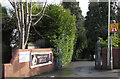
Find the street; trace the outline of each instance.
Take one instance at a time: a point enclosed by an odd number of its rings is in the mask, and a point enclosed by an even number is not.
[[[60,70],[56,70],[54,71],[41,74],[31,77],[31,78],[35,77],[39,78],[40,77],[50,77],[48,78],[55,77],[105,77],[105,79],[108,77],[108,79],[111,79],[109,78],[114,79],[115,77],[115,79],[119,77],[120,75],[120,70],[116,69],[112,70],[95,70],[94,61],[75,61],[77,62],[72,62],[66,65]]]

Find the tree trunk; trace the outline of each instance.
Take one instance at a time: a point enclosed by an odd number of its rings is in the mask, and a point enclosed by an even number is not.
[[[25,49],[25,44],[24,46],[25,40],[25,27],[24,18],[24,14],[23,5],[22,1],[20,2],[21,8],[20,6],[21,10],[21,21],[22,33],[22,47],[20,48]]]

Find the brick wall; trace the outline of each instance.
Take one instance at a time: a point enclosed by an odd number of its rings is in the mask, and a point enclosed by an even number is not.
[[[102,69],[107,69],[107,48],[103,48],[102,51]]]
[[[116,67],[117,69],[120,68],[120,48],[114,48],[112,49],[113,61],[113,66],[114,70]],[[102,69],[107,69],[107,48],[103,48],[102,51]]]
[[[42,73],[47,72],[48,72],[54,69],[54,56],[52,61],[53,63],[52,64],[38,67],[32,68],[30,68],[30,61],[26,62],[19,63],[19,52],[26,51],[30,51],[30,52],[34,51],[41,52],[48,52],[53,50],[51,49],[20,49],[16,50],[16,51],[13,56],[10,62],[11,63],[5,64],[4,65],[4,77],[27,77]]]
[[[120,48],[113,48],[113,63],[114,61],[113,66],[115,68],[120,68]]]

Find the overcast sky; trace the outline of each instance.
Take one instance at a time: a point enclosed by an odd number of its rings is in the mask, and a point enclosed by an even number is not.
[[[82,11],[82,15],[85,16],[86,16],[86,11],[87,13],[88,9],[89,0],[76,0],[79,1],[79,4]],[[4,6],[8,8],[9,7],[11,7],[9,2],[7,1],[9,0],[0,0],[0,4],[1,2],[3,7]],[[48,3],[60,4],[59,3],[63,1],[61,0],[47,0]],[[44,0],[33,0],[36,1],[46,1]]]

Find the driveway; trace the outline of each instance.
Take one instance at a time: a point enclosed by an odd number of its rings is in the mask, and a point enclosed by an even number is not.
[[[101,77],[103,79],[103,78],[108,79],[120,79],[117,77],[120,77],[120,70],[116,69],[112,70],[95,70],[94,61],[75,61],[77,62],[72,62],[64,66],[61,70],[57,70],[50,72],[45,73],[34,76],[35,77],[39,78],[42,77],[49,77],[47,78],[53,77],[51,78],[58,77],[64,77],[62,78],[69,77],[73,77],[76,78],[74,77],[78,78],[76,77],[81,78],[79,77],[84,78],[93,78],[94,76],[95,79]],[[31,78],[33,78],[32,76]]]

